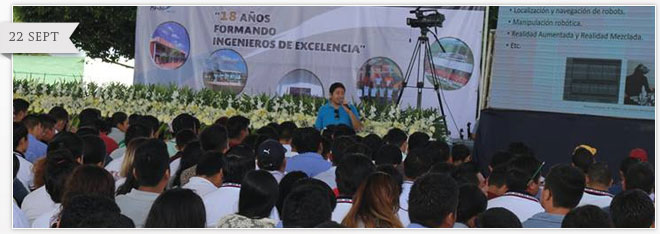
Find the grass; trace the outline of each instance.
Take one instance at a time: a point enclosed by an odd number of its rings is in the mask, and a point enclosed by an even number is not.
[[[43,55],[38,56],[30,55],[13,55],[13,71],[14,79],[22,80],[23,79],[35,79],[45,83],[52,83],[56,81],[80,81],[84,70],[84,57],[67,57]]]

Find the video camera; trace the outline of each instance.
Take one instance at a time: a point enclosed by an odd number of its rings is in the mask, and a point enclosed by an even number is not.
[[[445,19],[444,15],[433,9],[422,9],[419,7],[414,10],[410,11],[411,14],[415,14],[416,18],[407,18],[406,24],[414,28],[442,27],[442,25]],[[435,12],[427,15],[424,15],[424,12]]]

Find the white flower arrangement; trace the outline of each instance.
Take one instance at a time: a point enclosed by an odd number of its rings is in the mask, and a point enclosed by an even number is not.
[[[14,98],[23,98],[31,103],[29,111],[35,113],[44,113],[56,106],[61,106],[71,113],[78,113],[85,108],[93,107],[100,110],[105,117],[119,111],[127,113],[148,114],[155,116],[161,121],[168,123],[179,114],[186,113],[194,115],[205,125],[209,125],[222,116],[243,115],[251,120],[252,129],[257,129],[273,122],[294,121],[298,126],[309,127],[314,125],[318,110],[327,100],[319,98],[284,96],[280,97],[237,95],[204,89],[199,91],[194,91],[188,88],[179,88],[174,86],[140,85],[126,86],[119,84],[110,84],[102,87],[92,83],[71,82],[46,84],[31,80],[14,80]],[[357,107],[362,119],[363,129],[357,134],[363,136],[373,133],[383,137],[393,126],[402,129],[410,134],[417,131],[424,132],[436,139],[441,138],[447,141],[441,116],[434,109],[424,110],[407,109],[403,111],[395,105],[380,105],[362,102]]]

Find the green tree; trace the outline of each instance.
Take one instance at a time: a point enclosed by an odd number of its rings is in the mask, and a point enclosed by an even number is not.
[[[15,22],[79,22],[78,26],[71,36],[71,41],[80,49],[86,52],[87,56],[93,58],[98,58],[105,62],[115,63],[127,67],[132,68],[132,67],[118,62],[121,57],[130,59],[134,58],[134,54],[136,11],[138,7],[132,6],[14,6],[13,10]]]

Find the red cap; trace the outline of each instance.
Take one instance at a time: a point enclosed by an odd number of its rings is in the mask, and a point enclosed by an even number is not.
[[[643,162],[647,162],[648,160],[647,152],[644,149],[640,148],[636,148],[632,150],[631,150],[629,154],[629,157],[633,158],[638,159]]]

